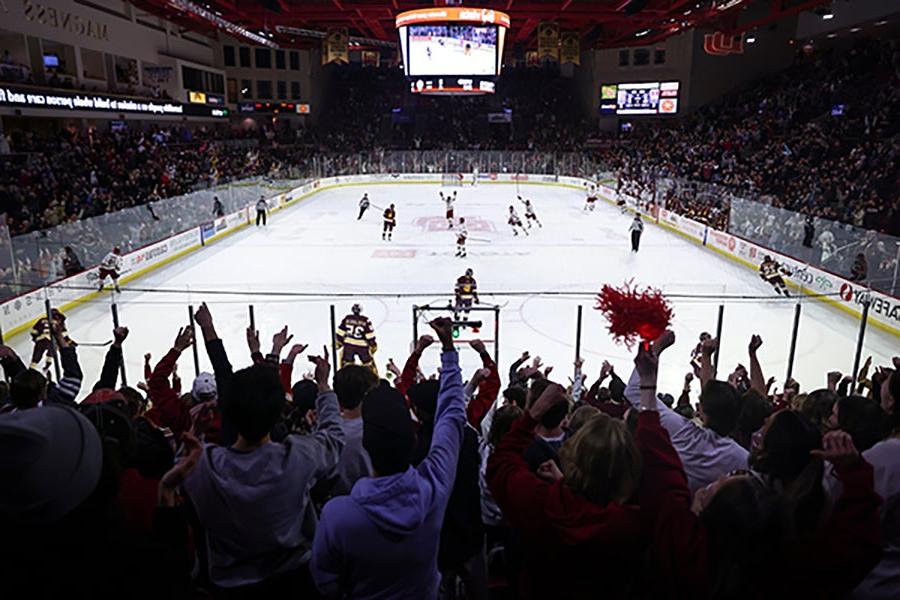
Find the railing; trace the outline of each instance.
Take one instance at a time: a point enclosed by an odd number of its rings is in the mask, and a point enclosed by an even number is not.
[[[794,258],[799,261],[857,282],[861,285],[895,296],[900,290],[900,238],[886,234],[819,217],[809,217],[802,213],[772,206],[774,198],[740,193],[726,186],[690,181],[661,178],[653,181],[656,202],[662,207]]]

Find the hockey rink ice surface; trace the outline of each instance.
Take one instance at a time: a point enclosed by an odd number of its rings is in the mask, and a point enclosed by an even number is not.
[[[648,222],[638,254],[631,254],[628,230],[632,217],[600,200],[594,213],[583,212],[584,194],[576,189],[522,184],[519,192],[532,199],[543,229],[533,228],[529,237],[514,237],[505,221],[509,205],[517,200],[515,184],[490,184],[450,188],[419,184],[351,186],[319,192],[270,217],[268,228],[250,226],[126,285],[118,301],[120,320],[132,330],[124,348],[129,385],[143,379],[143,353],[152,352],[154,364],[169,350],[180,326],[188,323],[188,306],[207,302],[235,369],[250,364],[244,334],[249,322],[248,307],[252,302],[265,353],[276,330],[287,324],[296,341],[310,345],[307,354],[330,344],[329,304],[335,304],[338,322],[358,301],[375,326],[379,348],[376,359],[381,374],[389,357],[401,367],[411,348],[413,304],[448,304],[455,281],[470,266],[475,272],[483,305],[501,305],[500,368],[504,382],[509,364],[525,350],[555,368],[551,378],[567,384],[573,368],[577,305],[584,306],[582,354],[590,383],[597,375],[603,360],[608,358],[626,381],[632,369],[633,352],[612,342],[590,296],[548,296],[542,292],[595,293],[603,283],[653,285],[672,295],[677,343],[661,359],[659,390],[679,395],[691,352],[701,331],[715,332],[720,295],[766,296],[772,299],[726,301],[719,374],[723,379],[739,362],[746,365],[750,334],[759,333],[765,341],[759,353],[765,377],[775,376],[777,389],[783,389],[795,302],[780,300],[755,272]],[[800,297],[803,307],[793,375],[806,390],[824,386],[827,370],[851,371],[858,329],[857,321],[835,308]],[[111,339],[110,292],[68,312],[68,330],[75,341],[98,342]],[[455,214],[466,218],[470,235],[468,259],[454,258],[456,235],[448,231],[438,191],[459,190]],[[887,363],[898,348],[897,338],[870,325],[866,336],[864,357],[873,356],[876,365]],[[86,376],[82,396],[98,378],[106,348],[81,346],[79,354]],[[381,209],[394,202],[398,223],[391,243],[381,241]],[[187,390],[193,378],[193,357],[189,349],[178,363]],[[461,352],[465,379],[481,362],[468,347]],[[24,359],[30,358],[31,342],[26,332],[10,341]],[[426,374],[433,373],[439,363],[436,343],[421,361]],[[359,222],[357,202],[366,191],[374,204]],[[304,354],[295,364],[295,379],[311,369]],[[493,317],[487,313],[481,337],[493,338]],[[198,346],[201,370],[211,370],[201,341]],[[431,331],[423,320],[419,325],[420,334]]]

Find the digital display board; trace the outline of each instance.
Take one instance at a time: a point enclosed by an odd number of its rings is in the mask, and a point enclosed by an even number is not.
[[[493,77],[500,74],[504,43],[510,20],[507,14],[491,9],[456,7],[436,7],[402,12],[395,19],[399,36],[405,74],[410,77]]]
[[[494,76],[497,72],[498,28],[494,26],[481,26],[454,24],[447,25],[415,25],[408,27],[408,52],[406,64],[409,76],[465,75],[478,76]]]
[[[78,92],[32,87],[4,86],[0,84],[0,107],[18,107],[78,111],[102,114],[122,113],[142,115],[211,117],[216,118],[227,118],[230,110],[200,104],[182,103],[169,100],[161,100],[146,98],[122,97],[90,92]]]
[[[655,82],[604,84],[600,89],[600,114],[629,115],[670,115],[678,113],[679,103],[679,92],[680,84],[676,81],[668,82]]]

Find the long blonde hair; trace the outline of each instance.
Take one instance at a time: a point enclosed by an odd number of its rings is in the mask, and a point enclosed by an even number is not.
[[[566,441],[559,452],[565,485],[594,504],[604,505],[610,502],[624,503],[630,500],[636,492],[640,481],[642,462],[641,455],[630,432],[624,422],[601,413],[586,422],[573,437]]]

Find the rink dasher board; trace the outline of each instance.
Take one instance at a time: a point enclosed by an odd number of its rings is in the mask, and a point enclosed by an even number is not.
[[[871,300],[869,317],[873,325],[900,337],[900,301],[883,293],[869,290],[833,274],[816,268],[728,233],[719,231],[685,217],[662,210],[662,219],[648,214],[649,222],[691,240],[747,267],[757,274],[761,256],[771,254],[793,271],[787,278],[788,285],[832,306],[860,318],[863,299]],[[214,221],[214,229],[210,232],[208,222],[123,255],[123,270],[120,284],[124,285],[249,225],[255,210],[252,204]],[[45,313],[45,299],[50,299],[52,306],[65,312],[95,298],[101,294],[95,287],[99,279],[99,266],[94,266],[81,273],[8,300],[0,306],[0,325],[7,339],[29,330]],[[342,176],[319,179],[269,198],[271,212],[277,212],[323,191],[361,185],[442,184],[441,174],[359,175]],[[503,174],[486,173],[478,175],[478,184],[510,184],[553,186],[584,191],[593,181],[576,177],[522,174]],[[613,205],[616,201],[616,191],[601,181],[598,187],[602,198]],[[628,211],[637,212],[636,208],[629,206]]]
[[[639,212],[647,217],[647,221],[688,239],[752,270],[757,277],[763,256],[769,255],[789,269],[792,273],[783,277],[790,287],[851,315],[857,319],[861,318],[863,302],[870,301],[868,317],[871,325],[900,337],[900,299],[852,282],[833,273],[815,267],[791,257],[727,232],[721,231],[673,212],[661,208],[657,216],[639,210],[636,206],[628,205],[627,210],[633,213]],[[616,203],[617,193],[613,188],[600,184],[600,197],[612,204]]]

